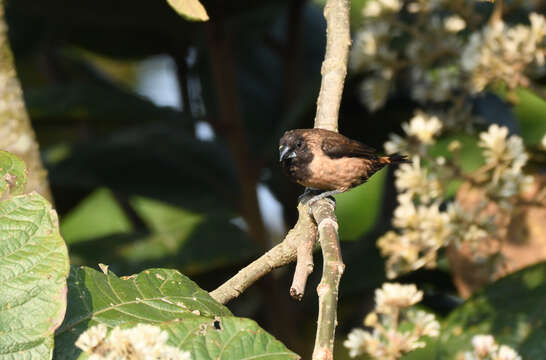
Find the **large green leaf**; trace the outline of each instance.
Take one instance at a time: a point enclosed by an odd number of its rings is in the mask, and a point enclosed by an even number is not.
[[[150,234],[140,238],[135,243],[124,245],[119,254],[133,262],[159,262],[164,266],[175,266],[191,273],[209,270],[227,264],[231,264],[245,260],[256,254],[257,249],[244,231],[233,224],[224,216],[209,215],[204,213],[193,212],[186,209],[143,197],[135,197],[130,201],[136,212],[148,227]]]
[[[447,320],[440,337],[437,359],[454,359],[457,353],[471,349],[471,338],[477,334],[490,334],[494,335],[498,343],[506,344],[515,348],[522,355],[523,359],[542,359],[546,351],[546,343],[544,339],[546,335],[546,263],[540,263],[499,280],[475,295],[452,313]]]
[[[200,273],[216,269],[222,266],[242,263],[257,255],[258,250],[245,231],[232,223],[227,215],[202,213],[145,197],[136,196],[129,199],[130,205],[146,227],[127,232],[128,228],[124,227],[126,216],[118,206],[111,197],[102,191],[100,199],[93,197],[93,201],[100,200],[101,209],[96,213],[97,208],[86,202],[79,205],[74,214],[69,214],[62,227],[70,247],[73,262],[83,265],[93,265],[99,262],[107,262],[117,271],[125,273],[134,273],[150,267],[174,267],[190,274]]]
[[[13,195],[23,192],[26,181],[26,167],[23,161],[17,157],[5,151],[0,150],[0,196],[7,192],[7,195]]]
[[[111,191],[105,188],[99,188],[82,201],[72,211],[62,218],[61,227],[62,233],[68,244],[71,244],[116,234],[128,233],[132,231],[132,224],[123,210],[116,200]]]
[[[298,355],[288,350],[284,345],[262,329],[252,320],[227,316],[211,319],[204,317],[193,316],[177,321],[171,321],[160,326],[169,332],[169,343],[184,350],[190,351],[194,360],[215,360],[224,359],[229,360],[262,359],[278,360],[289,359],[299,359]]]
[[[38,194],[32,193],[28,195],[20,195],[0,202],[0,359],[50,359],[53,349],[53,332],[61,324],[66,308],[66,278],[68,274],[68,256],[66,247],[58,229],[58,221],[56,213],[48,202]],[[5,160],[1,154],[0,159]]]
[[[224,146],[217,142],[196,140],[189,135],[181,122],[165,122],[160,121],[141,127],[134,127],[75,146],[70,156],[57,164],[51,170],[51,180],[54,185],[89,190],[104,186],[122,195],[140,195],[166,201],[194,210],[220,213],[235,209],[240,190],[232,160]]]
[[[176,270],[156,269],[146,270],[136,275],[121,278],[110,272],[105,274],[86,267],[73,267],[68,278],[68,304],[67,313],[63,323],[56,333],[56,343],[55,352],[56,358],[65,359],[74,359],[79,351],[74,345],[79,335],[89,327],[102,323],[110,327],[118,326],[127,323],[160,323],[176,319],[192,311],[208,318],[223,315],[232,315],[228,309],[211,298],[206,291],[199,288],[196,284]]]
[[[101,323],[110,328],[117,326],[125,327],[139,323],[150,323],[160,326],[169,332],[169,343],[192,352],[194,360],[205,359],[248,359],[253,358],[276,359],[292,359],[297,357],[252,321],[233,317],[228,309],[211,298],[206,291],[202,290],[192,281],[175,270],[159,269],[151,269],[132,276],[120,278],[110,272],[106,274],[85,267],[73,267],[69,279],[69,302],[66,319],[57,332],[55,353],[56,359],[75,359],[80,353],[74,344],[80,334],[88,328]]]

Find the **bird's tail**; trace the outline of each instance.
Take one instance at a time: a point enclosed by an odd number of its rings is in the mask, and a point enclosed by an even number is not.
[[[379,161],[384,164],[394,164],[407,163],[411,163],[411,162],[407,157],[406,155],[402,155],[398,153],[393,153],[395,154],[387,155],[389,156],[380,157]]]

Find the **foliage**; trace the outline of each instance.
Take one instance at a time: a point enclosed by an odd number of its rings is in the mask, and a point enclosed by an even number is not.
[[[322,1],[279,0],[185,1],[103,0],[92,1],[50,0],[47,6],[37,6],[34,0],[19,0],[6,3],[10,39],[26,102],[42,150],[72,267],[67,315],[55,338],[57,358],[81,356],[74,344],[80,334],[101,323],[107,327],[104,336],[136,328],[139,323],[154,324],[169,335],[166,343],[189,351],[193,359],[296,356],[289,348],[307,359],[314,334],[316,305],[314,290],[321,265],[318,258],[303,303],[289,302],[287,293],[293,271],[284,269],[251,288],[227,307],[212,302],[204,289],[214,289],[277,241],[296,220],[296,200],[303,189],[285,180],[277,164],[277,141],[285,130],[312,126],[325,46]],[[497,344],[511,346],[525,358],[538,358],[542,343],[540,321],[541,284],[536,267],[497,281],[504,273],[486,273],[494,284],[466,302],[454,294],[460,278],[448,255],[469,243],[489,248],[486,235],[507,230],[506,224],[493,221],[511,217],[515,243],[527,244],[528,231],[513,229],[527,210],[518,194],[530,174],[539,182],[546,156],[540,145],[546,131],[544,79],[539,56],[545,45],[540,24],[545,5],[537,1],[352,0],[353,53],[340,111],[340,132],[375,147],[379,152],[406,151],[420,158],[406,167],[384,169],[363,186],[336,197],[343,257],[347,265],[340,287],[336,359],[349,355],[341,343],[371,308],[374,291],[390,276],[399,275],[396,282],[417,284],[424,294],[420,305],[441,321],[440,340],[423,339],[427,346],[404,356],[408,359],[454,358],[458,353],[472,351],[472,335],[493,334]],[[38,216],[38,208],[49,206],[33,195],[21,195],[25,167],[10,156],[0,155],[0,166],[15,177],[0,177],[1,199],[33,211],[24,216]],[[465,187],[478,173],[487,204],[512,206],[481,214],[474,206],[462,208]],[[157,275],[182,283],[152,302],[136,292],[137,280],[146,282],[155,293],[161,285]],[[53,330],[61,318],[60,309],[32,344],[51,352]],[[505,254],[495,250],[494,257],[475,257],[473,264],[504,271]],[[172,298],[194,291],[200,300],[182,309]],[[168,78],[176,90],[168,90],[168,83],[145,83],[145,67],[151,67],[155,78]],[[505,4],[499,26],[488,24],[498,2]],[[90,269],[103,262],[117,274],[138,274],[126,278]],[[51,246],[64,246],[51,216]],[[181,6],[200,4],[207,12],[191,16]],[[66,261],[49,273],[59,281],[66,275]],[[267,189],[275,200],[265,201],[256,199],[256,189]],[[411,324],[404,314],[396,334],[410,332]],[[376,240],[389,233],[391,246],[376,247]],[[507,63],[501,52],[514,47],[519,49]],[[411,201],[398,202],[397,191],[411,194]],[[511,158],[494,158],[500,144],[508,144],[501,153]],[[417,240],[400,251],[400,240]],[[522,244],[518,258],[531,257]],[[387,315],[375,323],[387,328]],[[389,138],[394,147],[383,149]],[[6,314],[0,303],[0,319]],[[0,294],[6,285],[0,281]]]
[[[66,277],[68,273],[68,256],[66,246],[59,232],[57,214],[43,197],[35,193],[21,195],[26,181],[26,169],[23,161],[8,152],[0,151],[0,190],[2,197],[0,204],[0,290],[0,358],[50,358],[53,350],[53,333],[64,317],[66,305]]]
[[[249,357],[277,357],[281,359],[299,358],[252,321],[233,317],[229,310],[214,300],[193,282],[175,270],[157,269],[149,269],[135,275],[120,278],[105,268],[106,274],[86,267],[73,267],[68,280],[68,306],[65,320],[56,333],[55,357],[59,359],[74,359],[82,352],[75,345],[77,339],[86,330],[101,324],[108,328],[121,327],[130,327],[136,324],[154,324],[167,331],[169,335],[168,343],[191,353],[193,359],[215,359],[220,354],[228,359],[243,359]],[[253,344],[252,348],[244,344]]]

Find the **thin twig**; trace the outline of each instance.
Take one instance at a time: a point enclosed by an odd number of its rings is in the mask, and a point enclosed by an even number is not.
[[[294,228],[290,230],[283,241],[274,247],[259,258],[241,270],[234,276],[215,290],[209,294],[220,303],[224,304],[237,297],[252,284],[275,268],[281,267],[296,260],[299,245],[303,243],[314,243],[317,235],[317,229],[315,224],[308,212],[308,206],[301,203],[298,206],[299,218]]]
[[[290,295],[295,299],[300,300],[303,298],[308,277],[313,271],[314,266],[313,259],[313,251],[315,244],[315,237],[307,237],[301,241],[297,249],[297,261],[292,284],[290,290]]]

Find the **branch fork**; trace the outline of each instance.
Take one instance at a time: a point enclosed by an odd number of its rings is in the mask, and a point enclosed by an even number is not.
[[[306,204],[305,193],[298,205],[298,220],[294,228],[290,230],[284,240],[246,267],[217,289],[209,294],[220,303],[226,303],[239,295],[254,282],[275,268],[297,261],[292,284],[290,288],[290,295],[300,301],[304,295],[307,279],[313,270],[313,250],[318,236],[324,261],[322,277],[317,289],[319,301],[319,310],[313,360],[333,360],[334,339],[337,322],[337,307],[339,283],[345,268],[341,255],[338,233],[338,225],[335,213],[335,203],[326,199],[320,199],[310,206]],[[326,53],[321,70],[322,78],[314,127],[334,131],[338,131],[338,117],[344,83],[347,71],[349,48],[351,42],[350,35],[349,18],[350,0],[327,0],[323,11],[327,22],[327,36]]]

